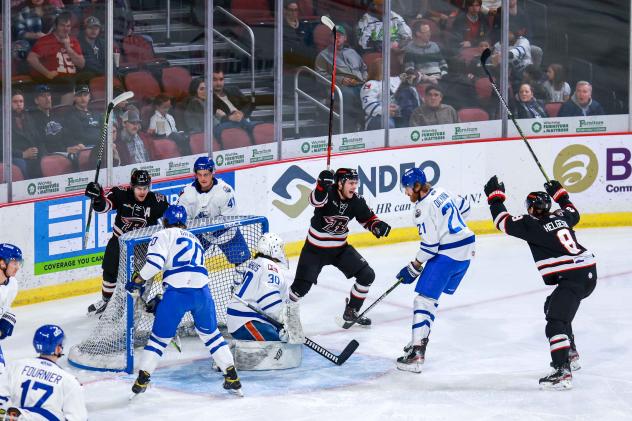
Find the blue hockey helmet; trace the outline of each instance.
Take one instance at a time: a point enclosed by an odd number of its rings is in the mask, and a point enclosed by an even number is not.
[[[415,184],[418,183],[422,186],[427,183],[427,179],[424,173],[420,168],[414,167],[415,168],[410,168],[405,171],[404,172],[401,177],[401,181],[400,185],[402,190],[408,187],[414,188]]]
[[[36,329],[33,340],[33,345],[37,353],[43,355],[56,355],[55,352],[58,345],[63,346],[65,335],[63,330],[60,326],[54,325],[44,325]]]
[[[170,205],[163,214],[164,226],[186,225],[187,218],[187,214],[186,210],[183,206],[179,205]]]
[[[212,173],[214,173],[215,169],[215,164],[212,158],[203,156],[196,159],[193,169],[194,169],[194,173],[198,171],[199,170],[207,170],[211,172]]]
[[[16,260],[21,266],[23,263],[23,257],[22,252],[20,248],[14,245],[7,243],[0,243],[0,260],[4,260],[5,264],[7,264],[12,260]]]

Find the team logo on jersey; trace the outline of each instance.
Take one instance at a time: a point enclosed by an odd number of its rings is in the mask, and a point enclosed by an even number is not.
[[[123,232],[127,232],[134,229],[145,227],[147,222],[144,218],[136,217],[122,217],[121,219],[124,225],[123,224],[122,230]]]
[[[598,173],[598,161],[596,155],[589,147],[579,144],[573,144],[561,150],[555,159],[553,168],[554,178],[559,181],[566,189],[570,193],[576,193],[585,191],[593,184],[597,177]]]
[[[296,218],[309,206],[309,196],[316,179],[314,178],[305,171],[296,165],[292,165],[282,174],[272,187],[272,192],[286,200],[292,200],[294,196],[287,191],[290,184],[295,183],[300,195],[294,203],[288,204],[276,199],[272,200],[272,204],[282,212],[291,218]]]
[[[347,226],[349,221],[349,217],[336,215],[334,216],[324,216],[323,218],[326,224],[322,229],[325,232],[332,234],[343,234],[347,232]]]
[[[341,215],[344,214],[344,213],[348,207],[348,203],[341,202],[339,208],[339,212]]]
[[[420,209],[416,209],[415,212],[415,218],[416,218],[420,217],[421,213],[421,210]]]

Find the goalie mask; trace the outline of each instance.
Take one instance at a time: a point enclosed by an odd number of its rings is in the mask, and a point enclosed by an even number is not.
[[[257,252],[265,256],[275,259],[281,263],[287,268],[289,265],[284,249],[284,243],[280,236],[274,233],[265,233],[259,240],[257,247]]]

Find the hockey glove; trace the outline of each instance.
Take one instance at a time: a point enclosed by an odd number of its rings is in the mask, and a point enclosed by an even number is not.
[[[505,188],[504,183],[499,181],[495,174],[484,186],[484,191],[487,197],[488,204],[492,204],[494,202],[504,202],[506,198],[505,192]]]
[[[146,303],[145,308],[146,312],[151,314],[155,314],[158,306],[161,301],[163,297],[162,294],[159,294],[154,297],[148,302]]]
[[[328,170],[322,170],[318,177],[317,185],[317,189],[320,191],[327,190],[329,186],[333,184],[334,180],[334,175],[332,171]]]
[[[391,229],[390,225],[383,221],[379,220],[372,225],[371,231],[376,238],[385,237],[389,235]]]
[[[103,189],[98,183],[94,182],[90,182],[86,187],[84,194],[86,196],[93,200],[97,200],[102,198],[104,195],[104,191]]]
[[[559,201],[564,199],[568,200],[569,198],[568,192],[564,188],[557,180],[551,180],[543,185],[546,191],[551,197],[555,202],[560,202]]]
[[[3,339],[9,336],[11,336],[16,322],[16,319],[14,314],[10,312],[5,312],[0,320],[0,339]]]
[[[401,280],[403,284],[410,284],[414,282],[418,278],[421,273],[421,267],[419,270],[415,268],[412,262],[400,270],[400,271],[396,276],[396,278]]]
[[[125,288],[128,292],[133,293],[134,293],[141,290],[144,285],[145,282],[142,278],[138,272],[134,272],[130,281],[126,283]]]

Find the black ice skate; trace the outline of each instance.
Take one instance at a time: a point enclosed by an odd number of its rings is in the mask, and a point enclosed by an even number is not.
[[[570,363],[566,363],[561,366],[557,367],[553,367],[552,373],[547,376],[540,379],[539,383],[542,389],[560,390],[566,390],[572,388],[572,374],[571,370]]]
[[[241,385],[239,377],[236,370],[234,366],[231,366],[226,369],[226,373],[224,376],[224,380],[223,387],[230,392],[243,397],[243,393],[241,390]]]
[[[404,348],[405,355],[397,359],[396,365],[399,370],[420,373],[422,370],[422,366],[425,360],[425,353],[428,341],[428,337],[421,340],[421,345],[409,345]]]
[[[349,305],[349,300],[347,297],[346,301],[346,305],[345,310],[343,314],[342,319],[339,324],[342,326],[345,322],[350,322],[355,321],[356,324],[366,328],[371,326],[371,319],[366,317],[362,317],[358,318],[358,310],[353,307]]]
[[[574,342],[571,342],[571,346],[569,350],[569,358],[571,371],[576,371],[581,369],[581,365],[579,361],[579,354],[575,346]]]
[[[105,310],[108,304],[108,300],[101,298],[100,300],[95,303],[91,304],[88,308],[88,316],[101,315]]]
[[[145,392],[149,384],[150,380],[150,374],[144,370],[140,370],[137,378],[134,383],[132,387],[133,396]]]

